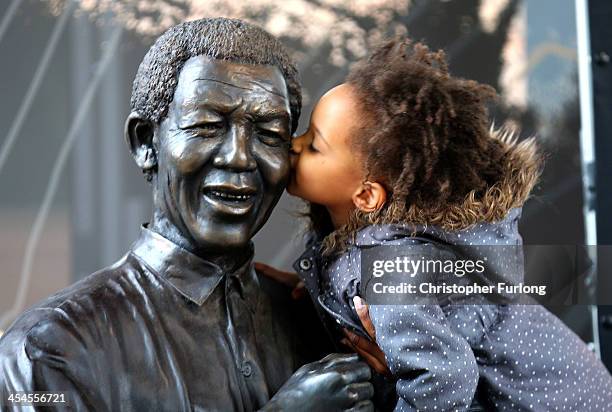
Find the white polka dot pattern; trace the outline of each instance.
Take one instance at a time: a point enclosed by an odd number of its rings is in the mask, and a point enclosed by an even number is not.
[[[397,379],[396,390],[400,398],[395,411],[431,411],[466,410],[476,393],[486,410],[515,411],[612,411],[612,376],[580,338],[551,313],[538,305],[374,305],[370,306],[370,314],[377,333],[377,342],[385,354],[389,367]],[[306,272],[295,266],[310,292],[321,302],[335,301],[338,306],[335,314],[327,304],[324,309],[342,326],[358,323],[358,318],[352,309],[350,300],[359,281],[360,265],[359,249],[364,246],[411,244],[415,226],[383,225],[367,227],[358,232],[354,247],[322,268],[315,265]],[[482,223],[465,231],[445,232],[434,226],[418,227],[416,232],[457,247],[489,253],[488,260],[496,265],[497,275],[503,275],[514,258],[491,252],[494,248],[477,248],[481,245],[522,245],[517,228],[521,210],[517,208],[511,211],[503,221],[495,224]],[[308,251],[311,255],[316,248],[311,245]]]

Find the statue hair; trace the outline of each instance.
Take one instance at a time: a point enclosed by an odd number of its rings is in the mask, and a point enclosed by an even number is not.
[[[282,73],[288,89],[292,122],[292,134],[297,127],[302,101],[301,88],[296,67],[284,46],[273,36],[261,28],[241,20],[225,18],[206,18],[182,23],[170,28],[157,39],[145,56],[138,69],[133,85],[131,100],[131,109],[147,119],[157,124],[166,116],[169,106],[173,99],[180,71],[186,61],[193,57],[202,55],[215,59],[225,60],[245,64],[275,65]]]

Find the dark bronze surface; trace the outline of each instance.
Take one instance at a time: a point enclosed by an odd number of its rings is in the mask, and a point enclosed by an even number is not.
[[[289,96],[286,72],[271,64],[252,64],[195,55],[183,61],[168,110],[158,123],[135,109],[126,120],[126,138],[137,165],[146,173],[153,189],[153,217],[149,229],[145,229],[128,254],[114,265],[95,273],[24,312],[0,339],[0,407],[4,410],[25,410],[5,399],[16,391],[67,391],[69,406],[57,405],[57,409],[113,411],[217,411],[288,410],[295,411],[372,410],[369,368],[354,355],[335,354],[304,366],[330,347],[309,305],[293,303],[283,286],[256,276],[252,266],[252,238],[266,221],[283,191],[289,175],[288,147],[294,125],[293,113],[299,113],[299,97]],[[244,30],[244,24],[213,19],[211,24],[230,24]]]
[[[289,100],[284,80],[279,70],[273,66],[247,65],[210,59],[204,56],[197,56],[188,60],[181,71],[173,100],[170,104],[166,118],[158,125],[139,117],[138,113],[131,113],[126,125],[126,136],[138,165],[144,169],[158,168],[152,179],[154,203],[152,229],[185,248],[212,261],[225,259],[232,262],[244,253],[243,249],[267,219],[287,183],[289,172],[288,148],[291,136]]]

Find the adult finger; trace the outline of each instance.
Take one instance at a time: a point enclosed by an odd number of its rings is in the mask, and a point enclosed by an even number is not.
[[[333,353],[324,357],[320,362],[325,364],[325,368],[328,368],[336,366],[340,364],[354,363],[359,361],[358,355],[354,354],[345,354]]]
[[[350,408],[345,410],[347,412],[374,412],[374,406],[372,402],[368,400],[369,401],[363,401],[358,403],[354,406]]]
[[[370,337],[374,340],[376,340],[376,334],[374,326],[369,315],[369,309],[366,303],[358,296],[353,297],[353,301],[357,314],[360,319],[363,326]]]
[[[352,383],[369,381],[371,378],[371,370],[367,363],[361,360],[345,365],[337,365],[335,369],[343,375],[344,381],[348,384]]]
[[[357,383],[354,383],[347,386],[347,390],[350,398],[356,403],[367,400],[371,399],[374,394],[374,389],[373,385],[369,382],[361,382]]]

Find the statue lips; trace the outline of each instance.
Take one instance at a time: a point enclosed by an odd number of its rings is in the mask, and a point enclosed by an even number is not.
[[[257,190],[252,186],[236,186],[228,184],[220,185],[206,185],[203,189],[204,199],[211,205],[213,209],[223,214],[234,215],[244,215],[250,211],[254,205],[257,198]]]

